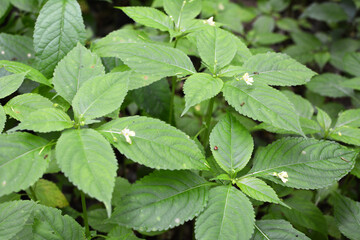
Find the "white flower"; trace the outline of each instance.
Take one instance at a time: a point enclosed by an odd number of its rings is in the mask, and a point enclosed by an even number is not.
[[[285,171],[283,171],[279,173],[274,172],[273,175],[279,177],[283,183],[286,183],[288,180],[288,173]]]
[[[215,26],[215,22],[213,21],[213,17],[211,17],[207,20],[202,21],[206,24],[207,24],[211,26]]]
[[[135,136],[135,132],[134,131],[130,131],[130,130],[126,128],[121,131],[122,136],[123,134],[126,140],[129,144],[132,144],[132,140],[131,140],[130,136]]]
[[[254,82],[252,77],[251,76],[250,78],[248,73],[245,73],[242,77],[241,79],[245,81],[247,85],[252,85],[253,81]]]

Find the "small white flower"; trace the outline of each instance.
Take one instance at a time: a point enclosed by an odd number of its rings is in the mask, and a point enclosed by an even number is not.
[[[218,4],[218,9],[222,11],[225,9],[224,5],[221,3]]]
[[[1,54],[4,55],[5,53],[5,51],[1,51]]]
[[[245,81],[247,85],[252,85],[253,81],[254,82],[252,77],[251,76],[250,78],[248,73],[245,73],[242,77],[241,79]]]
[[[285,171],[283,171],[279,173],[274,172],[273,175],[278,177],[280,178],[282,182],[286,183],[288,180],[288,173]]]
[[[126,128],[121,131],[122,136],[123,134],[126,140],[129,144],[132,144],[132,140],[131,140],[130,136],[135,136],[135,132],[130,130]]]
[[[31,56],[31,53],[28,53],[27,56],[29,58],[31,58],[32,54]]]
[[[207,20],[202,21],[205,23],[203,24],[207,24],[211,26],[215,26],[215,22],[213,21],[213,17],[211,17]]]

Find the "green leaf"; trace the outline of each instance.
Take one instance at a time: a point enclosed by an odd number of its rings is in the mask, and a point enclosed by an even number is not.
[[[299,46],[304,50],[313,50],[321,47],[322,46],[322,42],[313,34],[302,31],[296,31],[291,33],[291,37],[294,42],[295,42],[297,46]]]
[[[190,20],[194,18],[200,13],[201,9],[201,4],[202,4],[201,0],[164,0],[163,2],[165,11],[175,23],[175,27],[180,30],[186,21]]]
[[[4,107],[5,112],[12,117],[20,121],[22,121],[25,119],[33,112],[40,109],[49,108],[53,107],[53,103],[48,99],[38,94],[30,93],[25,94],[19,95],[11,99]]]
[[[347,110],[340,113],[336,123],[335,128],[337,127],[341,127],[345,125],[353,127],[360,127],[360,109],[349,109],[351,110]]]
[[[220,121],[219,121],[213,129],[210,136],[210,142],[211,150],[216,161],[223,170],[232,175],[243,169],[250,159],[254,146],[253,140],[249,132],[240,124],[238,120],[229,113]]]
[[[38,69],[47,77],[51,77],[56,65],[68,52],[75,47],[78,42],[84,42],[85,38],[85,29],[81,13],[80,7],[76,0],[64,0],[60,1],[56,0],[49,0],[42,8],[36,22],[34,32],[34,46],[36,54],[37,69]]]
[[[231,64],[238,65],[242,65],[246,60],[252,56],[252,54],[248,48],[240,38],[236,36],[232,36],[234,41],[237,46],[237,51],[235,55],[233,60],[232,60]]]
[[[49,86],[51,86],[51,85],[46,77],[41,73],[37,70],[25,64],[19,62],[3,60],[0,60],[0,68],[4,67],[8,72],[17,73],[25,73],[25,77],[33,81]]]
[[[153,83],[145,87],[136,90],[132,92],[133,99],[139,108],[142,109],[151,116],[158,118],[161,120],[167,121],[169,118],[170,107],[169,103],[171,98],[171,93],[167,79],[163,79]],[[133,79],[129,78],[131,82]]]
[[[71,217],[67,215],[63,216],[61,215],[61,211],[57,209],[40,205],[36,205],[34,212],[34,220],[33,229],[34,239],[55,239],[78,240],[86,240],[83,228]]]
[[[243,77],[243,74],[248,73],[254,80],[254,82],[258,82],[257,81],[271,85],[280,86],[288,86],[301,85],[306,83],[310,81],[311,77],[317,74],[311,70],[285,54],[277,53],[264,53],[262,54],[258,54],[251,57],[246,61],[242,67],[242,71],[239,71],[239,75]]]
[[[127,15],[131,18],[136,22],[146,26],[156,28],[162,31],[167,31],[171,32],[173,29],[173,24],[171,19],[167,15],[160,11],[154,8],[146,7],[117,7],[120,9]]]
[[[37,200],[40,202],[38,203],[51,207],[55,207],[62,208],[68,206],[69,204],[67,200],[63,194],[59,189],[56,184],[50,181],[44,179],[40,179],[33,185],[33,190]]]
[[[288,39],[288,37],[282,34],[276,33],[257,33],[252,41],[253,44],[260,45],[270,45],[280,43]]]
[[[19,88],[23,81],[25,76],[25,73],[17,73],[19,74],[14,74],[1,77],[0,78],[0,99],[12,94],[13,93]]]
[[[211,72],[215,74],[222,68],[229,64],[234,57],[237,51],[237,46],[234,40],[235,37],[226,31],[216,27],[209,26],[202,31],[196,34],[197,46],[200,56]]]
[[[1,214],[0,217],[0,235],[2,240],[6,240],[11,239],[18,233],[23,229],[26,223],[30,217],[35,205],[35,203],[31,201],[10,201],[12,202],[7,202],[0,204],[0,210]]]
[[[356,90],[360,90],[360,77],[356,77],[358,78],[354,78],[350,80],[347,80],[341,83],[341,86],[348,88],[354,89]]]
[[[148,43],[152,41],[149,38],[144,32],[138,31],[131,29],[119,29],[121,30],[114,31],[109,34],[105,37],[99,40],[94,43],[93,44],[91,49],[99,56],[102,57],[110,57],[114,56],[113,51],[115,49],[121,45],[126,45],[129,43]]]
[[[332,42],[330,51],[331,55],[330,63],[338,69],[340,70],[344,70],[344,57],[347,53],[351,52],[355,52],[359,49],[360,45],[360,42],[354,39],[350,38],[340,38],[339,40]]]
[[[345,126],[338,127],[333,130],[329,135],[329,137],[335,140],[343,142],[349,144],[360,146],[360,129],[348,126],[345,125]]]
[[[347,80],[347,79],[339,75],[338,75],[331,73],[326,73],[314,77],[310,82],[306,84],[307,88],[313,92],[317,93],[322,96],[333,97],[335,98],[340,97],[347,97],[353,95],[353,90],[349,88],[345,87],[342,86],[342,83]]]
[[[126,178],[116,177],[115,181],[115,185],[114,190],[112,197],[112,205],[117,206],[119,206],[121,202],[121,200],[129,191],[131,187],[131,185]]]
[[[91,119],[103,116],[115,110],[120,107],[127,93],[127,89],[129,78],[128,72],[123,72],[121,73],[110,73],[103,76],[99,76],[92,79],[83,84],[75,96],[72,103],[74,111],[81,118],[87,119]]]
[[[205,159],[203,155],[193,140],[189,139],[187,135],[175,128],[157,119],[144,117],[134,116],[132,117],[124,117],[109,122],[101,126],[98,130],[123,154],[128,158],[134,161],[149,167],[159,169],[168,169],[172,170],[177,169],[207,169]],[[131,136],[132,144],[129,144],[122,135],[121,131],[126,128],[135,132],[135,136]]]
[[[254,225],[255,217],[253,208],[247,197],[238,190],[230,185],[228,186],[221,186],[210,189],[209,202],[206,208],[197,219],[195,225],[195,233],[196,239],[202,240],[213,239],[225,239],[229,240],[242,239],[250,239],[254,229]]]
[[[355,76],[360,76],[360,53],[354,52],[350,52],[345,55],[343,60],[344,62],[344,70],[349,73]]]
[[[143,178],[132,186],[128,194],[123,198],[121,203],[115,210],[110,221],[114,223],[124,225],[140,231],[155,231],[164,230],[178,226],[187,221],[192,219],[202,211],[206,205],[208,197],[208,189],[206,180],[191,171],[157,171]]]
[[[97,231],[102,232],[106,232],[106,233],[110,232],[111,229],[117,226],[117,224],[110,223],[107,221],[108,219],[107,213],[105,209],[103,208],[98,208],[87,212],[89,213],[88,214],[88,217],[89,225],[94,229]]]
[[[332,121],[329,115],[324,111],[317,107],[317,121],[322,129],[325,131],[328,131],[331,125]]]
[[[291,209],[287,208],[281,207],[282,212],[291,223],[299,225],[319,232],[327,235],[327,228],[326,221],[321,211],[317,208],[315,204],[310,201],[306,199],[298,198],[294,197],[285,200],[284,202],[291,207]]]
[[[78,43],[58,64],[55,69],[53,81],[54,87],[57,92],[61,96],[70,103],[71,103],[73,99],[77,92],[85,82],[96,76],[101,76],[105,74],[105,70],[103,64],[102,66],[101,60],[97,55],[92,53],[80,44]]]
[[[304,12],[302,13],[301,17],[306,17],[321,21],[324,21],[330,24],[342,21],[347,21],[348,17],[346,13],[342,7],[339,4],[331,2],[326,2],[321,4],[315,3],[311,4],[310,6],[306,8]]]
[[[56,147],[56,157],[58,165],[71,182],[81,190],[91,196],[104,203],[107,210],[108,216],[110,216],[111,210],[111,200],[117,168],[117,161],[110,145],[99,133],[92,129],[83,129],[79,130],[68,130],[62,133],[61,137],[58,139]]]
[[[284,220],[280,219],[274,220],[276,219],[273,219],[269,220],[260,220],[256,221],[255,226],[256,229],[254,234],[251,240],[269,240],[269,239],[273,240],[277,239],[296,240],[311,240],[305,234],[297,230],[288,222]]]
[[[321,70],[322,70],[326,63],[330,60],[331,56],[329,52],[325,51],[326,52],[318,52],[314,54],[314,59],[318,65],[320,69]]]
[[[0,60],[13,60],[22,62],[26,62],[31,58],[34,56],[33,42],[31,38],[26,36],[16,35],[12,35],[5,33],[0,33],[0,50],[1,54],[0,56]]]
[[[334,207],[334,216],[340,231],[347,237],[352,240],[356,240],[359,239],[360,233],[360,203],[339,194],[335,194],[334,197],[335,202]]]
[[[243,81],[230,81],[224,84],[223,91],[224,96],[227,102],[232,106],[240,113],[254,119],[268,123],[276,127],[296,132],[297,133],[303,135],[302,129],[301,129],[298,116],[293,106],[285,96],[279,91],[262,83],[257,83],[252,86],[248,85]]]
[[[4,109],[1,105],[0,103],[0,135],[3,130],[5,126],[6,121],[6,117]]]
[[[129,83],[128,89],[129,91],[132,90],[137,89],[151,85],[153,83],[158,81],[162,79],[162,77],[160,76],[143,74],[139,73],[136,72],[131,70],[130,72],[129,70],[129,80],[130,78]]]
[[[116,226],[110,231],[108,235],[110,238],[107,239],[112,240],[141,240],[142,238],[141,239],[136,236],[132,230],[122,226]]]
[[[32,130],[38,132],[43,132],[45,133],[55,131],[61,131],[67,128],[71,128],[74,124],[70,118],[66,113],[59,109],[55,108],[43,108],[32,112],[27,116],[25,118],[19,125],[11,130]]]
[[[298,95],[291,91],[287,90],[282,90],[284,91],[281,91],[289,100],[294,106],[294,108],[297,114],[301,117],[303,117],[309,119],[313,116],[314,110],[314,109],[311,103],[306,99]]]
[[[270,16],[262,15],[264,16],[260,16],[254,21],[253,26],[253,30],[258,33],[262,33],[273,32],[273,31],[275,27],[275,20]]]
[[[22,133],[18,132],[13,134],[1,134],[0,137],[0,196],[25,189],[35,183],[44,173],[48,165],[48,160],[44,160],[44,156],[48,153],[49,149],[46,145],[49,142],[40,137],[27,133]]]
[[[254,160],[254,164],[249,174],[251,176],[262,177],[284,186],[296,188],[309,189],[313,189],[325,187],[340,179],[344,176],[352,169],[356,153],[337,143],[329,141],[323,141],[314,139],[294,138],[283,138],[276,141],[264,148],[259,149],[256,154]],[[284,171],[288,173],[288,181],[283,182],[272,173],[280,173]],[[342,160],[343,158],[347,161]]]
[[[10,0],[4,0],[0,6],[0,19],[2,19],[8,12],[8,10],[10,6]]]
[[[192,74],[196,72],[192,63],[188,56],[180,50],[169,47],[156,44],[146,43],[129,43],[125,44],[120,44],[113,46],[111,52],[111,56],[120,58],[132,69],[140,73],[161,76],[161,77],[178,75],[180,76]]]
[[[27,12],[31,12],[38,13],[45,0],[10,0],[12,5],[13,5],[17,8],[19,8],[19,9]]]
[[[240,178],[237,182],[236,180],[236,184],[241,190],[243,192],[250,197],[257,200],[265,202],[270,202],[279,204],[287,206],[279,199],[279,198],[274,190],[263,181],[259,179],[252,177],[246,177],[244,178]]]
[[[217,95],[221,90],[223,86],[223,81],[219,78],[215,78],[208,74],[204,73],[197,73],[190,76],[185,82],[183,89],[185,96],[186,105],[181,115],[182,116],[188,111],[190,107],[194,106],[205,100],[209,99]]]

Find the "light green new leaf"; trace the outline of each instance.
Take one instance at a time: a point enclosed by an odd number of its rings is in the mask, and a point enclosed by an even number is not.
[[[297,197],[293,197],[285,200],[284,203],[291,207],[291,208],[280,207],[282,212],[291,223],[302,226],[327,235],[327,228],[326,221],[323,214],[317,206],[309,200]]]
[[[56,184],[50,181],[44,179],[40,179],[33,185],[33,190],[37,200],[38,200],[40,204],[45,205],[51,207],[55,207],[62,208],[68,206],[69,204],[66,198],[62,192],[59,189]]]
[[[332,97],[336,98],[339,97],[347,97],[353,95],[353,90],[349,88],[341,86],[343,85],[341,84],[347,80],[347,79],[339,75],[338,75],[331,73],[326,73],[314,77],[310,82],[306,84],[307,88],[313,92],[314,92],[321,95],[321,96]]]
[[[67,215],[63,216],[61,213],[61,211],[55,208],[40,205],[36,205],[34,212],[34,220],[33,229],[34,239],[55,239],[78,240],[85,240],[84,229],[71,217]]]
[[[201,10],[202,4],[201,0],[163,0],[164,8],[166,12],[174,22],[175,24],[176,29],[181,29],[181,26],[183,26],[185,22],[194,18],[199,14]]]
[[[15,92],[21,85],[24,79],[26,73],[19,73],[10,75],[0,77],[0,99],[5,97]]]
[[[75,96],[72,104],[75,114],[81,118],[87,119],[91,119],[103,116],[115,110],[120,107],[126,95],[128,87],[129,76],[128,72],[121,72],[119,73],[110,73],[103,76],[99,76],[92,79],[83,84]]]
[[[336,123],[335,128],[344,126],[345,125],[353,127],[360,127],[360,109],[350,109],[352,110],[347,110],[343,112],[340,113]]]
[[[238,120],[229,113],[220,121],[219,121],[213,129],[210,136],[210,142],[211,150],[216,161],[220,167],[230,174],[234,174],[244,168],[250,159],[254,146],[253,140],[248,130],[239,123]],[[215,146],[217,147],[215,151]]]
[[[248,73],[254,80],[254,82],[260,82],[265,83],[270,85],[281,86],[288,86],[301,85],[306,83],[310,81],[311,77],[317,74],[311,70],[285,54],[279,53],[264,53],[262,54],[258,54],[251,57],[246,61],[242,67],[242,71],[239,71],[239,77],[243,76],[243,74]]]
[[[342,234],[343,234],[347,237],[352,240],[358,240],[360,235],[360,202],[357,202],[349,198],[342,196],[339,194],[335,194],[334,197],[335,202],[334,207],[334,213],[335,219],[337,223]]]
[[[297,230],[288,222],[284,220],[280,219],[273,219],[269,220],[262,220],[256,221],[255,226],[255,232],[251,239],[252,240],[285,240],[283,239],[290,240],[311,240],[305,234]]]
[[[328,131],[331,125],[332,121],[329,115],[324,111],[317,107],[317,121],[322,129],[325,131]]]
[[[249,58],[253,55],[252,54],[248,48],[243,42],[244,41],[240,40],[238,36],[233,36],[233,39],[235,43],[237,46],[237,50],[233,60],[232,60],[231,64],[238,65],[238,66],[243,64]]]
[[[44,160],[44,156],[48,153],[50,149],[46,147],[47,141],[40,137],[27,133],[22,133],[18,132],[13,134],[0,134],[0,195],[1,196],[24,189],[34,184],[44,173],[48,165],[48,160]]]
[[[291,91],[287,90],[282,90],[284,91],[281,91],[289,100],[294,106],[294,108],[297,114],[301,117],[303,117],[309,119],[313,116],[314,110],[314,109],[311,103],[306,99],[298,95]]]
[[[0,103],[0,134],[1,134],[4,128],[6,121],[6,117],[4,109]]]
[[[350,88],[356,90],[360,90],[360,77],[357,77],[350,80],[347,80],[341,83],[341,86],[348,88]]]
[[[13,60],[22,62],[26,62],[31,58],[34,56],[33,42],[31,38],[27,36],[15,35],[13,35],[5,33],[0,33],[0,51],[1,53],[5,53],[0,55],[0,60]]]
[[[344,70],[349,73],[355,76],[359,77],[360,75],[360,53],[356,52],[350,52],[345,55],[343,60],[344,62]]]
[[[192,74],[196,72],[194,67],[189,57],[184,53],[180,50],[169,47],[156,44],[146,43],[128,43],[126,44],[120,44],[113,46],[111,52],[111,56],[121,58],[122,61],[132,69],[138,72],[146,74],[150,74],[164,77],[177,75],[182,76]]]
[[[92,53],[82,45],[78,43],[58,64],[55,69],[53,81],[54,87],[58,94],[70,103],[71,103],[75,95],[82,85],[87,81],[92,78],[97,76],[101,76],[105,74],[105,70],[103,64],[102,66],[101,59],[97,55]]]
[[[333,130],[329,135],[329,137],[335,140],[343,142],[349,144],[360,146],[360,129],[348,126],[345,125],[345,126],[338,127]]]
[[[237,185],[241,190],[243,192],[250,197],[257,200],[265,202],[270,202],[279,204],[287,206],[278,198],[278,197],[275,191],[263,181],[259,179],[252,177],[245,177],[247,178],[242,178],[237,181],[236,182]]]
[[[130,190],[115,210],[110,221],[114,223],[127,226],[140,231],[157,231],[164,230],[175,227],[184,223],[184,222],[192,219],[202,211],[206,205],[208,197],[208,192],[207,181],[196,174],[190,171],[183,170],[181,171],[157,171],[143,178],[131,186]]]
[[[208,67],[211,72],[215,74],[222,68],[229,64],[234,57],[237,51],[237,46],[234,40],[235,37],[226,31],[216,27],[210,27],[210,26],[196,34],[197,48],[199,52],[200,56],[202,60]]]
[[[34,31],[34,46],[36,54],[37,69],[38,69],[47,77],[51,77],[56,65],[69,51],[75,47],[78,42],[84,42],[85,38],[85,30],[80,7],[76,0],[64,0],[60,1],[56,0],[49,0],[42,8],[37,19]]]
[[[14,73],[26,73],[25,77],[33,81],[49,86],[51,86],[48,79],[40,72],[37,70],[25,64],[19,62],[3,60],[0,60],[0,68],[4,67],[7,71]]]
[[[303,136],[303,133],[299,121],[299,117],[290,101],[279,91],[264,84],[257,83],[252,86],[247,84],[243,81],[237,81],[230,81],[224,84],[223,91],[224,96],[227,102],[232,106],[240,113],[254,119],[268,123],[276,127],[295,132]]]
[[[27,116],[25,118],[18,126],[11,130],[32,130],[38,132],[43,132],[45,133],[55,131],[60,131],[69,128],[73,127],[74,124],[70,118],[66,113],[59,109],[55,108],[43,108],[32,112]]]
[[[187,135],[175,128],[157,119],[145,117],[134,116],[132,117],[124,117],[109,122],[101,126],[98,130],[123,154],[128,158],[134,161],[149,167],[159,169],[168,169],[172,170],[177,169],[207,169],[206,165],[205,158],[193,140],[189,139]],[[135,136],[130,136],[132,144],[129,144],[121,133],[122,130],[126,128],[135,132]]]
[[[23,229],[26,223],[30,217],[33,210],[35,206],[35,203],[31,201],[11,201],[0,204],[0,234],[2,240],[10,240],[18,233]]]
[[[334,142],[328,141],[320,141],[315,139],[293,138],[283,138],[267,146],[258,150],[254,159],[254,164],[248,175],[262,177],[282,185],[289,187],[307,189],[315,189],[325,187],[340,179],[348,173],[353,168],[356,152]],[[284,171],[288,174],[287,182],[284,178],[282,182],[279,178],[272,173],[280,173]]]
[[[122,11],[136,22],[146,26],[156,28],[162,31],[167,31],[171,32],[173,29],[173,23],[171,19],[167,15],[160,11],[154,8],[146,7],[119,7]]]
[[[221,90],[223,86],[223,81],[219,78],[215,78],[208,74],[204,73],[197,73],[190,76],[185,82],[183,89],[185,96],[186,105],[181,115],[182,117],[189,109],[189,108],[203,101],[211,98],[217,95]]]
[[[253,208],[248,198],[233,186],[229,185],[230,186],[221,186],[210,189],[209,202],[206,208],[197,219],[195,225],[195,235],[197,240],[208,240],[212,239],[223,240],[227,240],[250,239],[254,229],[254,225],[255,217]]]
[[[121,45],[126,45],[129,43],[147,43],[152,42],[149,38],[144,32],[138,31],[131,29],[119,29],[121,30],[114,31],[109,34],[105,37],[93,43],[91,48],[98,56],[103,57],[113,57],[113,50]]]
[[[111,199],[116,175],[117,165],[117,161],[110,145],[99,133],[92,129],[82,129],[80,130],[70,130],[63,132],[56,145],[56,157],[58,165],[71,182],[81,190],[91,196],[104,203],[109,217],[111,213]]]
[[[22,121],[26,118],[33,112],[40,109],[53,107],[53,103],[48,99],[38,94],[30,93],[26,93],[28,94],[23,94],[15,97],[10,100],[4,107],[5,112],[12,117],[20,121]]]

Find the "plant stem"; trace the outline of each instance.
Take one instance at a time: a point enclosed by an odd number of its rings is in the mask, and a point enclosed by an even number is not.
[[[82,216],[84,221],[85,229],[85,233],[87,240],[90,236],[90,233],[88,221],[87,209],[86,207],[85,194],[81,191],[80,190],[81,195],[81,199],[83,212],[83,216]]]
[[[169,118],[169,124],[173,125],[173,117],[174,113],[173,115],[174,102],[175,92],[177,80],[177,78],[178,77],[174,76],[172,78],[172,89],[170,101]]]
[[[209,142],[210,128],[211,120],[213,109],[214,104],[215,100],[215,97],[211,98],[208,105],[207,112],[205,118],[206,130],[203,136],[203,145],[206,152],[207,152],[207,150]]]

